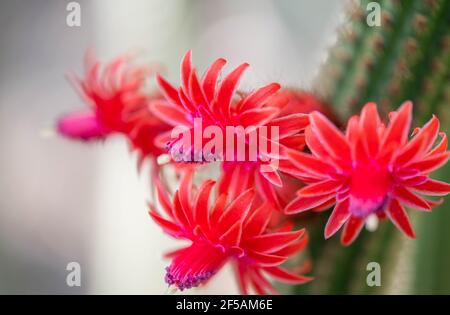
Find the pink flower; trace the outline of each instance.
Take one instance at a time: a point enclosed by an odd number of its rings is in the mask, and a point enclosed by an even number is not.
[[[439,121],[435,116],[421,128],[415,128],[412,139],[407,139],[412,117],[412,102],[405,102],[398,111],[390,113],[390,122],[386,127],[381,121],[375,104],[369,103],[363,109],[360,116],[351,116],[344,136],[323,114],[314,111],[310,116],[310,125],[306,130],[306,143],[312,153],[291,152],[290,154],[297,169],[296,175],[305,181],[308,185],[298,191],[297,196],[285,209],[286,214],[297,213],[316,208],[336,204],[325,228],[325,238],[332,236],[345,224],[341,240],[343,244],[348,245],[357,237],[367,217],[372,214],[382,217],[386,216],[407,236],[414,239],[415,235],[404,206],[428,212],[441,201],[426,200],[422,195],[443,196],[450,192],[450,184],[428,178],[429,174],[446,163],[450,155],[447,149],[447,136],[440,132],[441,140],[433,149],[434,143],[439,133]]]
[[[85,64],[85,75],[83,79],[74,77],[74,85],[90,108],[64,115],[57,121],[57,128],[60,134],[66,137],[83,140],[103,139],[114,133],[124,134],[130,141],[132,148],[138,152],[141,161],[148,156],[157,156],[163,152],[154,142],[158,135],[168,130],[169,126],[158,119],[149,111],[148,104],[153,100],[162,98],[159,94],[147,95],[143,92],[144,81],[147,75],[153,72],[149,67],[133,65],[129,56],[121,56],[104,66],[94,59],[93,54],[87,53]]]
[[[253,206],[254,192],[249,189],[230,202],[225,194],[219,196],[212,207],[207,204],[215,182],[211,180],[206,180],[194,194],[191,190],[191,180],[192,172],[187,172],[181,181],[179,190],[175,193],[172,203],[159,183],[157,185],[157,193],[160,204],[165,212],[165,217],[157,211],[154,206],[150,205],[150,214],[154,221],[162,227],[165,232],[176,238],[189,240],[191,244],[168,255],[173,260],[168,268],[167,266],[165,279],[168,284],[176,286],[180,290],[188,289],[203,284],[216,274],[228,261],[234,263],[238,280],[243,293],[248,293],[251,288],[260,294],[276,291],[267,279],[268,276],[287,283],[307,283],[311,278],[294,273],[280,267],[289,257],[302,250],[307,244],[308,240],[304,229],[296,231],[292,229],[292,225],[287,225],[278,230],[269,231],[267,227],[273,210],[267,203],[258,207]]]
[[[195,133],[194,122],[196,118],[201,119],[202,126],[202,133],[208,126],[218,126],[225,136],[227,126],[239,126],[244,128],[255,127],[259,131],[263,127],[267,127],[270,132],[272,126],[279,127],[279,137],[272,137],[267,133],[268,145],[268,152],[258,151],[258,156],[256,160],[239,161],[237,158],[231,161],[227,160],[222,164],[223,174],[219,186],[219,193],[228,192],[231,198],[235,198],[244,191],[257,184],[257,190],[262,200],[270,202],[277,208],[281,208],[281,203],[278,199],[276,189],[283,186],[282,178],[278,171],[278,165],[282,164],[282,160],[288,160],[286,148],[299,149],[304,148],[304,138],[303,131],[308,123],[307,115],[299,113],[279,116],[280,111],[289,99],[274,98],[281,86],[277,83],[271,83],[250,93],[236,93],[239,80],[249,65],[245,63],[239,66],[221,80],[219,78],[221,70],[226,63],[224,59],[216,60],[200,80],[191,62],[191,50],[184,56],[181,66],[181,87],[177,89],[160,76],[157,76],[158,83],[167,101],[156,101],[152,103],[152,110],[160,119],[175,127],[185,127],[193,138]],[[167,149],[173,154],[182,154],[189,157],[188,161],[194,161],[199,152],[194,146],[194,138],[190,142],[191,146],[185,147],[181,138],[170,139],[169,132],[166,136]],[[224,136],[223,143],[223,152],[213,152],[221,161],[222,153],[229,150]],[[245,129],[246,153],[249,147],[249,129]],[[279,147],[278,154],[272,151],[273,145]],[[238,148],[233,147],[235,157],[238,153]],[[264,159],[268,154],[272,155],[270,159]],[[199,149],[204,151],[204,146]],[[201,153],[202,158],[206,155]]]

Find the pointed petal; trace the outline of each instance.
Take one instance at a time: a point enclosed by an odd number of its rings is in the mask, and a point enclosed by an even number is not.
[[[335,127],[333,123],[328,120],[324,115],[318,112],[314,112],[310,114],[310,121],[313,133],[314,132],[322,144],[331,155],[337,159],[342,160],[351,160],[351,153],[349,144],[343,134]]]
[[[181,204],[179,195],[179,191],[176,191],[174,196],[173,203],[173,216],[175,220],[175,222],[182,226],[182,227],[186,229],[190,229],[191,225],[187,215],[186,214],[184,209]]]
[[[395,117],[393,118],[386,131],[383,143],[383,146],[386,146],[392,143],[400,144],[404,144],[407,138],[412,118],[412,104],[409,100],[400,107],[396,113]]]
[[[280,209],[281,207],[276,190],[275,191],[275,186],[260,173],[262,172],[256,172],[255,175],[255,184],[254,184],[258,193],[261,197],[264,202],[267,202],[277,209]]]
[[[437,136],[438,136],[440,124],[438,119],[434,114],[431,119],[424,125],[413,139],[422,139],[423,145],[423,151],[426,152],[430,150],[436,140]]]
[[[439,133],[439,135],[441,137],[441,141],[428,153],[429,157],[431,155],[442,153],[446,151],[448,146],[448,140],[446,134],[443,132]]]
[[[438,137],[439,133],[440,123],[438,118],[434,115],[433,115],[431,119],[427,122],[423,128],[423,133],[427,134],[426,135],[427,140],[426,142],[425,151],[429,151],[432,147]]]
[[[286,115],[272,120],[267,126],[279,126],[279,138],[282,139],[289,136],[294,135],[305,129],[309,124],[309,116],[306,114],[298,113],[296,114]]]
[[[253,189],[249,189],[240,195],[233,201],[231,203],[226,209],[223,213],[219,220],[219,225],[225,227],[229,226],[238,220],[245,218],[251,206],[254,197],[254,193]]]
[[[313,280],[313,278],[296,274],[292,273],[281,267],[268,267],[270,268],[265,268],[264,270],[273,277],[278,280],[285,283],[297,284],[301,284],[309,282]]]
[[[423,132],[423,128],[414,138],[403,147],[398,155],[395,159],[395,163],[399,165],[403,165],[408,163],[413,162],[422,156],[426,148],[427,137],[426,136],[427,134]]]
[[[263,253],[258,252],[251,250],[248,254],[251,259],[256,260],[256,261],[259,266],[266,267],[277,266],[283,263],[288,259],[287,257],[274,255]]]
[[[170,235],[177,237],[182,233],[182,231],[180,227],[176,224],[169,220],[165,219],[159,215],[152,205],[149,205],[150,209],[149,214],[154,221],[163,228],[164,231]]]
[[[264,276],[260,271],[260,268],[254,268],[253,276],[253,280],[256,282],[258,282],[259,286],[260,286],[269,293],[274,295],[278,294],[278,292],[273,286]]]
[[[277,83],[271,83],[254,91],[247,95],[243,101],[239,104],[241,105],[237,109],[238,112],[245,111],[249,109],[259,108],[275,93],[280,89],[280,85]]]
[[[192,69],[192,51],[188,50],[184,56],[182,60],[181,67],[181,84],[185,94],[189,94],[189,81]]]
[[[422,184],[428,180],[428,176],[426,175],[418,175],[416,176],[404,179],[400,179],[400,181],[399,183],[404,186],[407,187],[413,188],[415,186]]]
[[[336,198],[333,198],[311,209],[311,211],[317,212],[321,212],[327,210],[333,206],[336,202]]]
[[[361,230],[364,225],[365,220],[360,218],[352,217],[350,217],[350,218],[345,225],[341,237],[341,243],[345,246],[347,246],[351,244],[356,238],[359,234]]]
[[[220,241],[225,245],[232,247],[233,246],[238,246],[241,240],[243,220],[241,219],[236,222],[220,237]]]
[[[292,150],[287,153],[291,159],[291,162],[307,175],[311,174],[326,177],[331,174],[336,174],[336,169],[329,164],[310,155],[302,152],[292,151]]]
[[[238,67],[225,77],[221,83],[218,91],[217,98],[216,110],[218,110],[228,117],[229,116],[232,98],[234,94],[240,79],[244,72],[249,66],[246,62]]]
[[[228,185],[226,189],[227,194],[229,195],[231,199],[235,199],[245,191],[252,187],[251,182],[251,178],[255,171],[247,169],[242,163],[235,163],[237,164],[229,168],[230,172],[230,180]]]
[[[180,100],[182,106],[185,110],[186,111],[192,115],[193,114],[197,113],[199,109],[197,105],[198,104],[193,104],[187,95],[186,92],[184,92],[182,88],[178,92]]]
[[[266,172],[260,171],[260,174],[273,185],[277,186],[278,187],[282,187],[283,185],[282,179],[281,178],[278,172],[276,170],[274,171],[268,171]]]
[[[444,198],[440,198],[436,200],[425,199],[426,198],[424,198],[426,201],[430,206],[432,208],[433,208],[442,204],[444,200],[442,199]]]
[[[361,114],[360,122],[362,129],[365,133],[364,137],[366,148],[370,156],[374,156],[378,153],[379,147],[379,142],[378,129],[380,122],[379,115],[377,111],[377,107],[375,103],[368,103],[363,107]]]
[[[254,127],[263,126],[277,116],[279,112],[279,108],[269,107],[264,107],[266,108],[261,108],[248,110],[242,113],[239,119],[240,123],[243,127],[256,126]]]
[[[360,135],[360,131],[359,124],[360,118],[358,115],[354,115],[349,118],[345,134],[350,143],[352,143],[356,141],[356,139],[359,139]]]
[[[309,238],[307,233],[305,233],[305,235],[295,242],[274,253],[275,254],[281,256],[285,256],[287,257],[299,252],[303,250],[307,245],[309,241]]]
[[[324,234],[326,240],[336,233],[349,218],[351,214],[349,210],[349,201],[347,198],[346,200],[342,202],[337,204],[329,218],[325,228],[325,232]]]
[[[155,177],[153,181],[156,188],[156,193],[158,200],[160,204],[168,215],[170,216],[168,217],[173,217],[172,205],[159,179]]]
[[[440,181],[429,179],[424,183],[413,187],[411,188],[417,191],[426,195],[435,196],[444,196],[450,193],[450,184]]]
[[[228,193],[233,174],[237,164],[235,163],[229,163],[224,162],[222,165],[221,175],[218,181],[218,193],[221,194]]]
[[[287,246],[292,242],[300,238],[305,233],[304,229],[298,231],[286,232],[273,233],[256,236],[252,238],[245,240],[245,246],[253,251],[264,253],[272,253],[277,251]]]
[[[221,194],[220,194],[215,203],[214,206],[211,211],[210,216],[210,221],[211,227],[216,227],[218,224],[218,222],[223,213],[226,206],[227,200],[227,195],[223,193]]]
[[[429,205],[424,199],[413,193],[409,190],[408,189],[401,186],[394,188],[394,194],[395,198],[399,200],[401,203],[409,207],[420,210],[425,211],[431,211],[431,207]]]
[[[299,196],[297,197],[293,200],[285,207],[284,212],[286,214],[291,214],[300,213],[309,210],[322,204],[330,200],[330,199],[334,199],[334,194],[330,194],[326,195],[309,197],[303,197]]]
[[[248,238],[249,237],[258,235],[262,233],[268,225],[271,218],[271,213],[273,210],[273,206],[267,203],[263,203],[260,207],[255,210],[246,218],[244,228],[244,237]]]
[[[192,100],[198,105],[202,105],[207,106],[208,104],[205,97],[202,89],[201,88],[200,83],[198,79],[197,74],[195,70],[194,69],[191,73],[189,81],[189,94]]]
[[[238,263],[237,262],[234,266],[236,278],[238,283],[241,294],[246,295],[248,295],[248,276],[246,272],[244,270],[242,266]]]
[[[396,199],[392,199],[386,212],[391,221],[396,225],[396,227],[409,237],[414,239],[415,238],[415,234],[407,214],[405,210]]]
[[[154,101],[149,104],[151,112],[161,120],[172,126],[190,126],[191,124],[187,118],[186,112],[184,110],[177,106],[164,101]]]
[[[189,170],[183,174],[183,175],[181,179],[179,188],[178,190],[179,194],[179,198],[181,206],[182,206],[188,220],[192,223],[194,222],[194,218],[193,215],[194,215],[191,203],[191,199],[192,181],[193,171]]]
[[[446,164],[450,157],[450,151],[446,151],[448,152],[439,153],[431,155],[424,159],[416,162],[410,163],[404,166],[413,169],[417,169],[424,173],[429,173],[441,167]]]
[[[221,59],[216,60],[213,64],[207,71],[204,76],[202,80],[202,85],[205,96],[207,99],[209,103],[211,103],[215,96],[216,87],[218,78],[221,70],[226,63],[227,62],[225,59],[219,58]]]
[[[180,104],[180,102],[178,94],[178,90],[167,81],[161,76],[157,73],[156,78],[157,82],[165,98],[170,102],[176,104]]]
[[[313,154],[314,155],[318,157],[324,157],[328,155],[328,153],[324,148],[320,142],[316,135],[312,130],[310,126],[308,126],[305,130],[305,141],[308,147]]]
[[[329,194],[333,192],[337,192],[341,186],[342,186],[343,182],[331,179],[332,180],[326,180],[311,184],[304,187],[300,189],[297,193],[298,196],[305,197],[311,197],[321,195]]]
[[[209,198],[213,187],[215,183],[213,180],[206,180],[200,187],[195,199],[194,203],[194,207],[195,211],[194,218],[195,222],[204,228],[205,227],[209,227]]]

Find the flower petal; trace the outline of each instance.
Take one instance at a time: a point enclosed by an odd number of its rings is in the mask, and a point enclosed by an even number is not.
[[[209,227],[209,208],[208,203],[211,191],[216,181],[211,180],[207,180],[201,185],[195,199],[194,204],[195,213],[194,214],[194,219],[196,223],[203,227]]]
[[[281,249],[287,246],[292,242],[298,239],[305,233],[304,229],[298,231],[286,232],[273,233],[256,236],[252,238],[245,240],[245,246],[253,251],[264,253],[272,253]]]
[[[300,213],[306,211],[323,204],[331,199],[334,199],[334,194],[330,194],[326,195],[309,197],[303,197],[299,196],[297,197],[293,200],[285,207],[284,212],[286,214],[291,214]]]
[[[192,51],[188,50],[184,56],[181,63],[181,81],[184,92],[187,96],[189,93],[189,82],[192,69]]]
[[[272,120],[267,126],[279,126],[279,138],[282,139],[289,136],[294,135],[305,129],[309,124],[309,117],[307,114],[297,113],[296,114],[286,115]]]
[[[273,185],[277,186],[278,187],[282,187],[283,185],[282,179],[281,178],[279,174],[276,170],[272,171],[260,171],[260,174]]]
[[[172,126],[190,126],[191,124],[187,118],[186,112],[184,110],[177,106],[167,102],[157,100],[159,101],[154,101],[150,103],[150,109],[153,114],[163,121]]]
[[[176,224],[171,221],[168,220],[159,215],[152,205],[149,205],[150,209],[149,214],[156,223],[162,227],[165,232],[175,237],[178,237],[182,232],[182,230],[179,225]]]
[[[250,208],[254,197],[254,193],[253,189],[249,189],[240,195],[233,201],[231,203],[226,209],[221,216],[218,223],[219,227],[228,227],[235,222],[240,219],[244,219]]]
[[[250,258],[256,260],[257,264],[262,267],[266,267],[277,266],[283,263],[288,259],[287,257],[274,255],[263,253],[258,252],[251,250],[248,254]]]
[[[249,66],[249,64],[245,63],[239,66],[224,78],[220,85],[217,96],[216,101],[217,102],[213,108],[213,110],[217,110],[222,113],[227,117],[229,117],[231,106],[231,102],[239,81],[244,72]]]
[[[275,252],[274,254],[281,256],[290,256],[301,251],[302,250],[306,247],[309,241],[309,238],[307,233],[305,233],[303,237],[287,246]]]
[[[240,242],[242,234],[243,219],[240,220],[236,221],[231,227],[220,236],[220,240],[223,244],[231,247],[234,246],[238,246]]]
[[[425,183],[412,187],[413,189],[426,195],[435,196],[444,196],[450,193],[450,184],[441,181],[429,179]]]
[[[205,96],[207,99],[210,104],[214,100],[217,82],[220,72],[223,67],[227,62],[225,59],[221,58],[217,59],[207,71],[204,76],[202,80],[202,85]]]
[[[377,111],[377,107],[375,103],[367,103],[362,110],[361,115],[360,121],[361,127],[365,134],[364,138],[366,147],[370,156],[374,156],[378,153],[379,147],[379,142],[378,129],[380,122],[379,115]]]
[[[314,112],[310,114],[310,121],[312,130],[317,136],[322,144],[331,155],[335,158],[341,160],[351,160],[351,153],[349,144],[343,134],[335,127],[333,123],[328,120],[324,115],[318,112]]]
[[[424,173],[430,173],[435,170],[446,164],[448,160],[450,157],[450,153],[448,150],[447,152],[439,153],[431,155],[426,158],[422,159],[422,160],[407,164],[407,165],[404,166],[410,168],[414,169],[417,169]]]
[[[391,221],[396,225],[396,227],[409,237],[414,239],[415,238],[415,234],[407,214],[405,210],[396,199],[392,199],[390,203],[386,212]]]
[[[176,104],[180,104],[180,100],[178,94],[178,90],[174,87],[167,81],[161,76],[157,73],[156,78],[157,82],[161,90],[164,97],[172,103]]]
[[[404,144],[407,138],[412,118],[412,104],[409,100],[400,107],[395,116],[392,120],[385,133],[385,134],[382,146],[387,146],[393,143],[400,144]]]
[[[337,204],[329,218],[325,228],[325,232],[324,234],[326,240],[336,233],[349,218],[351,214],[349,210],[349,201],[347,198],[346,200]]]
[[[431,211],[431,207],[429,205],[425,200],[413,193],[405,187],[399,186],[394,189],[394,194],[395,198],[405,205],[412,208],[428,212]]]
[[[301,284],[309,282],[313,280],[313,278],[296,274],[292,273],[281,267],[269,267],[264,269],[266,272],[276,279],[285,283],[297,284]]]
[[[300,171],[303,171],[304,175],[316,175],[325,177],[329,177],[330,174],[336,173],[336,169],[329,164],[323,161],[318,159],[312,155],[301,152],[291,150],[287,153],[291,159],[291,161],[295,166],[299,168]]]
[[[239,105],[237,109],[238,112],[245,111],[251,109],[258,108],[265,104],[266,101],[275,93],[280,89],[280,85],[277,83],[271,83],[254,91],[247,95]]]
[[[256,126],[254,127],[263,126],[266,124],[278,115],[280,109],[273,107],[267,107],[263,108],[251,109],[242,113],[239,118],[239,123],[244,127]]]
[[[361,230],[364,225],[365,220],[361,218],[354,217],[352,216],[347,222],[344,227],[344,229],[341,236],[341,243],[345,246],[347,246],[351,244],[356,238],[359,234]]]
[[[332,180],[326,180],[311,184],[304,187],[300,189],[297,193],[298,196],[305,197],[313,197],[313,196],[329,194],[333,192],[337,192],[342,185],[343,183],[344,182],[331,179]]]
[[[195,70],[194,69],[191,73],[189,81],[189,94],[192,100],[198,105],[202,105],[206,106],[208,103],[202,90]]]
[[[439,135],[441,137],[441,141],[428,153],[428,156],[445,152],[447,150],[448,144],[448,139],[445,133],[444,132],[440,132]]]
[[[271,218],[271,214],[273,209],[272,205],[267,203],[263,203],[262,205],[255,210],[246,218],[244,228],[244,237],[249,237],[258,235],[262,233],[268,225]]]

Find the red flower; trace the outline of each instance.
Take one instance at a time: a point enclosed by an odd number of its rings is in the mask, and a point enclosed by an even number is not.
[[[84,99],[91,107],[88,109],[68,114],[59,119],[57,125],[58,132],[66,137],[84,140],[103,139],[113,133],[122,133],[128,137],[134,149],[138,151],[141,160],[148,155],[157,156],[163,152],[153,143],[159,133],[169,130],[169,126],[157,119],[148,109],[148,105],[151,100],[161,98],[161,96],[147,96],[142,90],[146,76],[153,72],[148,67],[132,65],[129,56],[120,56],[102,68],[100,64],[90,53],[86,54],[85,69],[86,74],[84,79],[74,78],[74,84]]]
[[[269,276],[288,283],[304,283],[312,279],[290,272],[279,266],[292,255],[302,250],[308,242],[305,230],[292,231],[291,224],[277,231],[268,231],[267,226],[273,209],[267,204],[257,207],[252,206],[254,195],[253,190],[247,190],[229,204],[225,194],[220,195],[210,209],[208,202],[215,181],[209,180],[205,181],[195,194],[193,201],[191,199],[191,171],[183,175],[179,190],[175,193],[172,204],[158,182],[157,187],[157,193],[159,201],[166,214],[166,219],[150,204],[150,213],[154,221],[162,227],[165,232],[176,238],[191,240],[191,245],[169,254],[173,261],[167,269],[165,280],[170,285],[174,285],[181,290],[197,286],[205,282],[215,274],[226,263],[230,261],[235,263],[237,274],[243,293],[248,293],[248,289],[252,287],[259,293],[274,292],[275,290],[265,277]]]
[[[361,115],[350,118],[345,135],[340,132],[326,117],[315,111],[310,116],[310,126],[306,130],[306,142],[312,154],[296,152],[290,154],[297,169],[297,175],[309,184],[298,191],[298,197],[289,204],[284,211],[289,214],[296,213],[326,205],[336,204],[325,228],[325,238],[332,236],[345,224],[341,240],[343,244],[348,245],[357,237],[367,217],[372,213],[382,217],[387,216],[401,231],[413,239],[415,235],[404,206],[428,212],[434,206],[440,202],[425,199],[420,195],[442,196],[450,193],[450,184],[430,179],[429,174],[446,163],[450,155],[447,150],[447,138],[444,133],[440,133],[442,140],[433,148],[434,143],[439,133],[439,120],[434,116],[424,127],[415,129],[412,139],[407,140],[412,117],[412,102],[405,102],[397,112],[390,113],[390,122],[387,127],[381,122],[375,104],[369,103],[363,109]]]
[[[161,77],[157,76],[158,82],[166,98],[166,102],[152,102],[152,108],[159,118],[175,127],[186,127],[194,138],[194,118],[201,118],[202,127],[202,134],[207,126],[218,126],[225,136],[227,127],[231,126],[247,128],[252,126],[257,128],[268,127],[267,139],[270,139],[267,153],[272,155],[269,161],[263,159],[264,153],[259,150],[257,160],[250,160],[240,161],[236,158],[232,161],[226,160],[223,164],[223,176],[220,181],[219,188],[220,193],[227,191],[233,199],[244,191],[258,183],[258,191],[263,198],[279,208],[281,206],[274,187],[281,187],[283,183],[277,168],[282,160],[288,160],[285,147],[296,149],[302,149],[304,145],[304,138],[303,131],[308,123],[308,117],[303,114],[293,114],[279,117],[280,110],[288,100],[282,101],[274,98],[281,85],[275,83],[271,83],[248,94],[236,93],[238,82],[249,65],[245,63],[239,66],[221,80],[218,80],[221,70],[226,63],[225,59],[217,59],[206,72],[201,82],[191,62],[191,50],[184,56],[181,66],[181,87],[177,89]],[[193,139],[189,142],[193,145],[186,147],[180,144],[181,138],[171,139],[167,133],[167,149],[173,154],[182,154],[190,161],[194,161],[197,154]],[[216,158],[221,160],[224,152],[228,152],[227,144],[224,136],[223,143],[223,152],[213,152]],[[279,138],[271,138],[270,131],[271,126],[279,127]],[[246,153],[249,148],[249,134],[246,132]],[[277,155],[272,150],[275,145],[280,149]],[[234,157],[239,153],[237,147],[233,147]],[[233,175],[236,180],[237,171],[240,175],[238,181],[232,179]],[[200,161],[204,161],[205,153]],[[244,131],[249,133],[249,128]]]
[[[149,73],[148,69],[144,67],[131,65],[129,58],[122,56],[117,58],[102,68],[100,63],[96,61],[91,53],[87,53],[85,60],[85,79],[74,77],[74,85],[80,93],[83,98],[92,108],[78,112],[72,113],[62,117],[58,122],[58,129],[61,134],[68,137],[88,140],[92,138],[103,138],[111,132],[125,132],[129,129],[127,125],[126,117],[135,111],[147,106],[148,101],[146,96],[141,91],[145,78]]]

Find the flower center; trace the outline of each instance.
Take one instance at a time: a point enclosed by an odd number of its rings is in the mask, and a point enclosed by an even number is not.
[[[166,268],[166,273],[165,280],[169,285],[174,285],[181,290],[188,289],[199,286],[202,283],[206,281],[218,271],[228,259],[229,255],[220,249],[212,245],[205,242],[194,242],[191,246],[180,251],[173,260],[170,266]]]
[[[369,162],[357,164],[352,173],[350,187],[350,212],[355,216],[364,218],[371,214],[383,210],[387,197],[392,185],[392,178],[387,166],[381,165],[374,161],[369,161]]]

